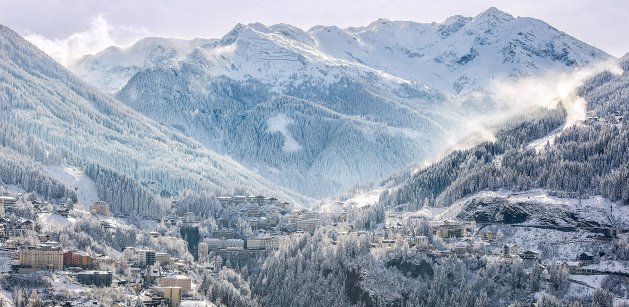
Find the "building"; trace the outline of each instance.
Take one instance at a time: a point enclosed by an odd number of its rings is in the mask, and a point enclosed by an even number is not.
[[[5,207],[13,207],[15,206],[17,202],[17,198],[10,196],[0,196],[0,206]]]
[[[160,263],[161,264],[172,264],[173,262],[172,256],[166,253],[155,253],[155,261]]]
[[[112,272],[108,271],[86,271],[77,273],[77,280],[81,283],[85,285],[93,285],[99,287],[110,287],[112,283]]]
[[[208,256],[209,252],[209,247],[208,243],[202,242],[200,243],[199,244],[198,249],[199,259],[204,259]]]
[[[142,249],[137,251],[139,255],[139,260],[148,266],[152,265],[156,263],[156,252],[152,250],[148,250]]]
[[[503,247],[503,256],[509,256],[518,255],[519,253],[519,249],[518,245],[514,244],[505,244]]]
[[[42,245],[28,247],[20,249],[20,265],[24,268],[38,269],[61,270],[63,269],[63,251],[61,247],[57,245],[41,244]]]
[[[489,241],[493,241],[494,239],[494,233],[490,231],[486,231],[482,233],[480,235],[483,240]]]
[[[461,241],[455,242],[453,250],[456,255],[463,255],[467,253],[468,252],[469,244],[465,242]]]
[[[593,255],[589,253],[583,252],[584,253],[580,253],[577,258],[577,261],[581,262],[584,265],[588,265],[594,263],[594,257]]]
[[[520,258],[527,260],[537,260],[539,256],[539,253],[535,251],[528,250],[520,254]]]
[[[179,287],[181,288],[183,293],[185,294],[190,292],[191,290],[191,284],[192,286],[191,280],[192,279],[187,276],[181,275],[173,275],[169,276],[166,276],[159,279],[159,285],[162,287]]]
[[[181,305],[182,289],[179,287],[156,287],[155,290],[156,290],[156,294],[162,297],[168,301],[170,307],[177,307]]]
[[[95,215],[108,216],[110,215],[110,206],[106,202],[98,201],[93,203],[90,207],[90,213]]]
[[[279,239],[276,237],[262,237],[260,238],[248,238],[247,241],[247,247],[245,247],[249,250],[264,249],[275,249],[279,247]]]
[[[207,239],[207,243],[209,251],[210,250],[233,249],[240,249],[240,250],[244,249],[244,240],[240,239],[225,239],[209,238],[211,239]]]
[[[409,238],[409,245],[415,246],[418,245],[424,245],[429,243],[429,241],[428,237],[424,236],[416,236],[412,238]]]
[[[437,235],[438,235],[443,238],[450,238],[454,237],[459,238],[464,236],[464,225],[458,222],[449,220],[445,220],[442,224],[438,226],[437,231]]]
[[[63,265],[66,267],[80,267],[85,269],[91,266],[92,261],[90,256],[86,252],[76,251],[67,251],[63,253]]]
[[[314,234],[315,230],[322,225],[321,219],[317,218],[300,218],[298,219],[297,220],[297,228],[298,232],[300,230],[305,232],[309,232],[310,234]]]

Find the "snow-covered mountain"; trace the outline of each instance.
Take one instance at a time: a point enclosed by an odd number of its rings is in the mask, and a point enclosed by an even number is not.
[[[199,46],[212,42],[212,40],[204,39],[198,39],[188,40],[153,37],[148,37],[140,40],[128,48],[122,48],[114,46],[108,48],[94,55],[86,55],[68,68],[85,81],[107,93],[115,93],[121,89],[133,75],[144,69],[154,67],[175,60],[183,56]]]
[[[245,168],[230,158],[217,154],[193,140],[172,129],[158,124],[116,100],[99,92],[79,79],[10,29],[0,25],[0,145],[5,149],[46,165],[65,165],[81,168],[95,180],[102,198],[117,206],[149,205],[149,201],[143,202],[137,189],[149,191],[154,194],[171,195],[188,189],[213,193],[259,193],[293,201],[308,200],[298,194],[281,188]],[[144,208],[142,214],[158,213],[149,208]],[[8,176],[0,180],[13,180],[13,171],[9,171]],[[138,214],[140,211],[126,210],[126,214]]]
[[[516,18],[492,8],[474,18],[452,17],[441,23],[426,24],[380,20],[366,27],[345,29],[318,26],[306,31],[284,24],[269,26],[260,24],[238,25],[221,39],[200,45],[182,57],[146,67],[131,77],[115,97],[158,122],[175,128],[196,139],[209,148],[229,155],[251,169],[280,184],[313,196],[324,196],[344,190],[363,182],[380,180],[451,145],[466,119],[466,111],[451,106],[450,96],[480,90],[493,78],[518,77],[540,74],[550,70],[569,70],[599,60],[607,59],[609,55],[561,32],[541,21],[529,18]],[[94,74],[109,75],[95,66],[84,75],[88,79],[108,79]],[[100,61],[101,55],[95,55],[91,61]],[[110,77],[121,82],[121,75]]]
[[[435,145],[432,141],[445,136],[450,115],[440,110],[444,99],[443,95],[423,85],[407,81],[362,65],[330,57],[314,48],[306,33],[298,29],[284,25],[269,27],[259,24],[238,26],[217,42],[197,48],[179,62],[145,70],[135,75],[116,97],[131,107],[161,123],[174,127],[200,141],[208,147],[231,156],[250,168],[284,186],[314,196],[330,195],[366,181],[383,178],[430,153]]]
[[[419,23],[403,21],[378,20],[365,27],[342,29],[335,27],[315,27],[307,32],[321,51],[338,58],[363,64],[378,70],[386,72],[404,79],[421,82],[445,93],[455,93],[483,88],[491,79],[500,78],[529,76],[549,71],[583,65],[610,57],[604,52],[580,41],[538,19],[523,17],[516,18],[495,8],[491,8],[475,17],[452,16],[441,23]]]

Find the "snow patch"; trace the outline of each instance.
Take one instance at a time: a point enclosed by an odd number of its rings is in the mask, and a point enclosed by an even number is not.
[[[280,133],[283,137],[284,141],[282,150],[287,153],[295,152],[300,150],[301,146],[288,130],[288,126],[294,121],[284,114],[279,114],[273,117],[272,117],[267,120],[267,132],[274,133]]]
[[[57,179],[67,186],[74,188],[78,198],[78,202],[83,209],[88,209],[90,205],[99,200],[97,190],[94,182],[86,175],[81,171],[75,168],[60,166],[48,166],[47,168],[50,173]]]

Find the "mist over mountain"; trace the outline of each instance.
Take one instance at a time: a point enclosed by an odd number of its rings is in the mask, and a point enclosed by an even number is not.
[[[488,99],[470,103],[468,94],[479,93],[484,97],[493,81],[537,76],[552,71],[571,71],[611,57],[606,53],[577,40],[539,20],[528,18],[515,18],[492,7],[474,18],[454,16],[441,23],[427,24],[379,20],[367,26],[346,29],[318,26],[307,31],[285,24],[266,26],[262,24],[238,25],[221,39],[209,41],[143,41],[127,49],[110,49],[83,59],[73,70],[90,82],[109,92],[125,83],[116,96],[120,101],[158,122],[177,129],[211,149],[227,155],[276,183],[308,195],[319,197],[339,193],[364,182],[376,182],[444,150],[464,136],[470,122],[495,107]],[[176,47],[182,44],[195,49]]]

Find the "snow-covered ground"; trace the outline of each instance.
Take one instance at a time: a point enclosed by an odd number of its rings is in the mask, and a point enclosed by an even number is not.
[[[271,133],[280,133],[283,138],[283,151],[287,153],[299,151],[301,148],[301,146],[289,131],[288,126],[293,123],[292,119],[291,119],[284,114],[279,114],[273,117],[272,117],[267,120],[267,131]]]
[[[82,208],[88,209],[90,205],[99,199],[95,184],[90,178],[81,171],[75,168],[60,166],[47,166],[48,170],[55,178],[59,180],[67,186],[75,189],[79,203]]]
[[[535,149],[536,152],[539,152],[543,150],[547,143],[548,144],[553,145],[555,141],[556,137],[557,137],[561,134],[563,127],[560,127],[547,135],[528,144],[526,148],[531,148]]]
[[[49,230],[53,231],[56,229],[61,228],[74,223],[75,219],[71,217],[67,218],[57,214],[51,213],[42,213],[38,215],[39,224],[43,226],[44,230]]]

